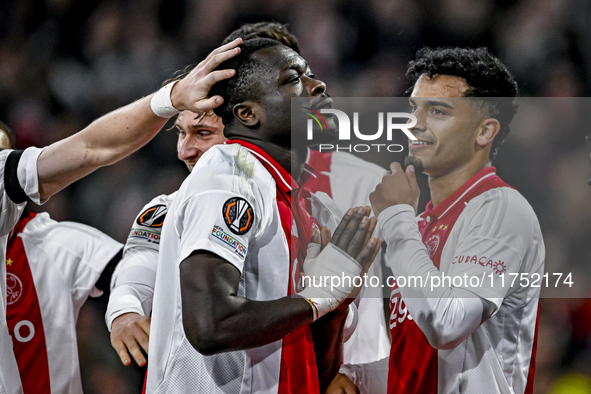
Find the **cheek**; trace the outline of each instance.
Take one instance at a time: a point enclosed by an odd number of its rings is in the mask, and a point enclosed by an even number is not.
[[[204,152],[208,150],[212,147],[216,145],[221,144],[226,140],[226,138],[222,136],[217,136],[214,138],[208,139],[207,141],[203,141],[201,145],[202,149]]]

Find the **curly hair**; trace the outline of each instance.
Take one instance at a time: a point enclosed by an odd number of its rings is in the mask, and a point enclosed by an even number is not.
[[[491,55],[486,47],[476,49],[468,48],[440,48],[434,49],[426,47],[417,52],[416,59],[410,62],[406,75],[413,86],[423,73],[429,77],[437,75],[447,75],[460,77],[465,79],[469,87],[465,93],[465,97],[477,97],[481,108],[489,116],[495,117],[500,122],[500,130],[493,141],[490,154],[491,162],[495,157],[499,148],[504,142],[511,131],[509,126],[518,108],[516,97],[518,93],[517,83],[504,64],[497,58]]]
[[[296,37],[288,31],[287,26],[276,22],[257,22],[259,23],[245,24],[231,33],[224,39],[222,44],[226,44],[238,38],[245,40],[256,38],[266,38],[273,39],[292,49],[300,55],[300,50],[299,43]]]
[[[260,96],[264,93],[265,86],[261,82],[271,70],[271,66],[263,63],[251,56],[258,50],[275,46],[281,46],[282,44],[276,40],[264,38],[254,38],[256,39],[245,40],[240,46],[241,52],[236,56],[220,64],[216,69],[233,69],[237,72],[234,77],[220,81],[213,85],[209,93],[211,97],[218,95],[224,97],[224,103],[218,107],[214,109],[214,113],[220,117],[225,126],[231,123],[234,118],[233,107],[237,104],[247,100],[258,100]]]

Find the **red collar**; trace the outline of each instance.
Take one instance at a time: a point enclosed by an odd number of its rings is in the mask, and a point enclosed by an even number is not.
[[[423,217],[430,216],[438,219],[442,217],[459,204],[461,204],[472,198],[474,194],[478,192],[479,188],[483,183],[496,176],[496,168],[492,166],[483,169],[435,207],[434,208],[432,200],[428,202],[424,212],[421,216]]]
[[[304,165],[304,170],[301,175],[300,180],[300,185],[295,181],[289,173],[261,148],[249,142],[236,139],[230,139],[224,142],[228,144],[236,143],[244,147],[257,158],[266,169],[267,169],[274,179],[278,188],[285,193],[289,193],[297,189],[301,186],[305,186],[308,182],[317,178],[317,171],[311,166],[307,164]]]

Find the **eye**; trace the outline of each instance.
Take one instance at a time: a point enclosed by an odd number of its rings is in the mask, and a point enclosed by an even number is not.
[[[436,115],[445,115],[446,113],[442,110],[438,108],[433,108],[432,111],[433,114]]]
[[[410,113],[414,113],[417,109],[418,107],[415,105],[410,105],[409,111]]]
[[[182,129],[175,125],[177,135],[183,137],[186,135],[185,131],[182,130]]]
[[[288,82],[294,84],[296,84],[300,82],[301,80],[299,76],[295,76],[291,78],[290,78]]]

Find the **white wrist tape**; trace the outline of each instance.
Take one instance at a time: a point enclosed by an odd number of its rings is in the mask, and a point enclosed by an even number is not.
[[[171,92],[174,85],[179,81],[173,81],[164,86],[160,90],[155,93],[151,100],[151,107],[154,113],[158,116],[164,118],[169,118],[179,113],[179,112],[172,104],[171,97]]]
[[[341,303],[355,288],[355,282],[359,286],[362,280],[359,276],[362,272],[362,268],[360,264],[350,256],[330,242],[318,255],[319,245],[311,244],[308,249],[308,255],[304,263],[304,271],[303,284],[306,288],[297,294],[310,302],[316,309],[315,320],[337,308]]]

